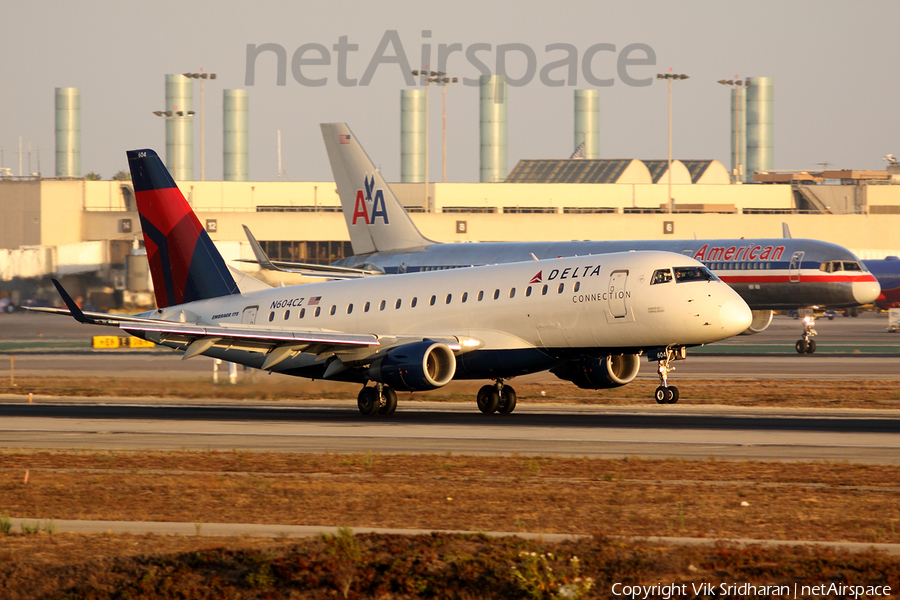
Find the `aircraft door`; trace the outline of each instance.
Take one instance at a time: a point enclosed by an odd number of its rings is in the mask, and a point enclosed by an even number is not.
[[[258,311],[258,304],[253,306],[249,306],[244,309],[242,313],[241,322],[242,324],[253,325],[255,324],[256,318]]]
[[[612,316],[616,318],[624,318],[627,314],[627,309],[625,301],[628,270],[616,270],[611,273],[608,289],[609,293],[609,309]]]
[[[796,283],[800,282],[800,270],[802,263],[802,259],[805,253],[804,251],[793,252],[789,267],[789,282]]]

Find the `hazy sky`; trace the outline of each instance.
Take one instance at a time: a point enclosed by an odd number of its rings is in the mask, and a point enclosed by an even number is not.
[[[146,147],[165,153],[164,121],[151,113],[165,107],[164,75],[202,69],[219,74],[217,80],[206,84],[206,179],[222,178],[222,89],[244,88],[247,44],[280,43],[289,59],[302,44],[321,44],[331,52],[331,66],[303,66],[304,76],[329,79],[323,87],[299,85],[288,64],[286,86],[277,86],[274,54],[258,59],[255,85],[250,87],[250,175],[253,180],[277,179],[276,131],[282,131],[284,169],[289,180],[332,180],[318,123],[346,120],[388,180],[399,180],[400,90],[407,87],[398,64],[381,64],[368,86],[345,87],[338,83],[338,54],[331,49],[343,35],[360,49],[347,54],[346,77],[360,80],[387,30],[396,30],[413,69],[419,67],[423,30],[432,30],[433,57],[439,44],[490,44],[493,48],[476,56],[492,64],[499,44],[523,43],[534,50],[538,70],[565,55],[544,50],[549,44],[572,44],[581,56],[592,44],[615,44],[616,53],[599,53],[593,63],[598,77],[615,79],[613,86],[601,88],[601,158],[666,158],[666,86],[630,87],[618,77],[615,61],[623,47],[640,42],[654,49],[657,65],[629,67],[633,78],[652,77],[668,68],[691,77],[674,85],[674,157],[697,159],[713,158],[730,165],[729,91],[715,81],[737,75],[774,77],[775,169],[814,169],[826,161],[836,168],[879,169],[887,152],[900,155],[896,34],[900,5],[895,1],[873,1],[855,5],[833,1],[625,1],[553,2],[528,0],[512,3],[466,0],[379,2],[295,2],[237,1],[71,2],[6,0],[0,9],[0,134],[4,165],[17,173],[18,138],[32,145],[32,172],[37,170],[37,147],[44,175],[55,174],[54,87],[79,87],[81,96],[82,172],[96,171],[106,178],[126,167],[125,150]],[[508,120],[509,170],[522,158],[565,158],[573,148],[573,89],[589,87],[579,69],[577,86],[547,87],[536,77],[529,85],[509,89]],[[477,181],[479,161],[479,88],[457,85],[448,89],[448,181]],[[431,179],[440,178],[441,92],[431,88]],[[452,75],[474,78],[479,74],[462,53],[454,53],[446,69]],[[510,62],[510,77],[522,76],[525,62],[517,54]],[[195,178],[199,177],[199,118],[195,126]],[[195,110],[199,107],[199,85],[195,87]]]

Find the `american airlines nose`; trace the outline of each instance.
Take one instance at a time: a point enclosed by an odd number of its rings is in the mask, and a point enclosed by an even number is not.
[[[747,330],[751,324],[752,320],[752,313],[749,307],[744,300],[738,297],[726,300],[720,309],[720,321],[722,325],[723,331],[728,337],[740,334]]]
[[[854,299],[860,304],[866,304],[874,302],[881,293],[881,288],[874,276],[869,275],[867,278],[852,282],[852,291]]]

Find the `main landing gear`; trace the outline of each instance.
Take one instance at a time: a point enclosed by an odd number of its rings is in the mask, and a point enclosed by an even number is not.
[[[676,368],[669,364],[677,360],[682,360],[686,359],[686,348],[683,347],[665,348],[665,357],[658,360],[658,370],[660,385],[655,391],[654,397],[657,403],[662,404],[676,404],[680,396],[677,387],[668,385],[667,380],[668,374]]]
[[[476,399],[477,405],[480,411],[485,414],[491,414],[495,412],[503,414],[509,414],[515,409],[517,401],[517,396],[515,390],[510,386],[504,384],[502,379],[497,379],[493,385],[486,385],[479,389]]]
[[[397,395],[395,391],[386,385],[380,383],[372,387],[363,387],[358,396],[358,408],[361,414],[365,416],[381,415],[386,416],[393,414],[397,407]]]
[[[797,313],[802,317],[803,327],[803,332],[800,340],[796,341],[795,348],[798,354],[813,354],[816,349],[816,342],[812,338],[818,334],[815,328],[815,315],[812,310],[802,309]]]

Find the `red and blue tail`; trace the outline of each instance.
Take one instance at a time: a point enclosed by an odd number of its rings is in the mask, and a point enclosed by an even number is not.
[[[157,154],[153,150],[146,149],[127,152],[158,308],[239,293],[238,287],[224,261]]]

